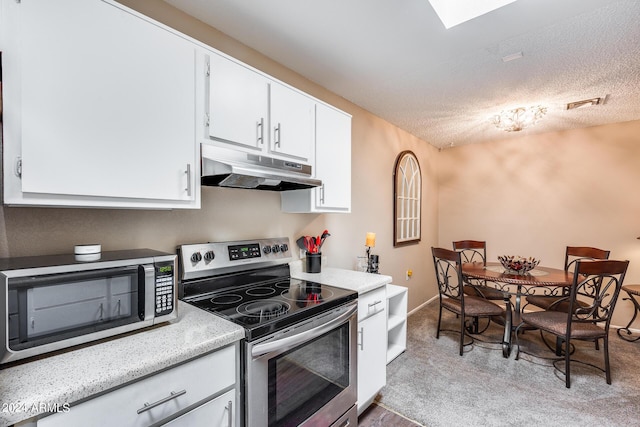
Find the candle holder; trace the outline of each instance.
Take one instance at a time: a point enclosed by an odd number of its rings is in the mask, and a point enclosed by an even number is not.
[[[376,273],[376,275],[379,271],[379,256],[370,253],[371,247],[367,246],[367,251],[366,249],[367,257],[367,272],[370,273]]]
[[[370,255],[371,248],[375,246],[375,241],[376,235],[372,232],[367,232],[366,237],[365,245],[367,249],[366,248],[367,260],[367,273],[378,273],[378,255]]]

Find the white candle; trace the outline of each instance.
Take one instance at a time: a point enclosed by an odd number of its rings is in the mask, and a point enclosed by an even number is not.
[[[375,247],[375,242],[376,234],[372,232],[367,232],[366,235],[366,241],[365,246],[371,247]]]

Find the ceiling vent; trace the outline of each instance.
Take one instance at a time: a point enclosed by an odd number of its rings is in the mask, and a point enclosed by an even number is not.
[[[602,97],[599,97],[595,98],[567,103],[566,110],[570,110],[589,107],[599,105],[604,103],[604,98]]]

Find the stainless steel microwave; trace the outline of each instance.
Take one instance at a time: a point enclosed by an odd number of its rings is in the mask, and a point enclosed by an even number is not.
[[[59,255],[0,259],[0,307],[2,311],[0,336],[2,340],[0,351],[0,364],[7,363],[151,326],[177,318],[176,255],[147,249],[113,251],[92,255]]]

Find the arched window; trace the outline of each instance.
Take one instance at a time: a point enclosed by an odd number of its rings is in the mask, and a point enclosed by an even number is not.
[[[414,153],[410,151],[405,151],[400,153],[396,161],[394,176],[394,246],[400,246],[419,242],[421,238],[421,173],[418,161]]]

